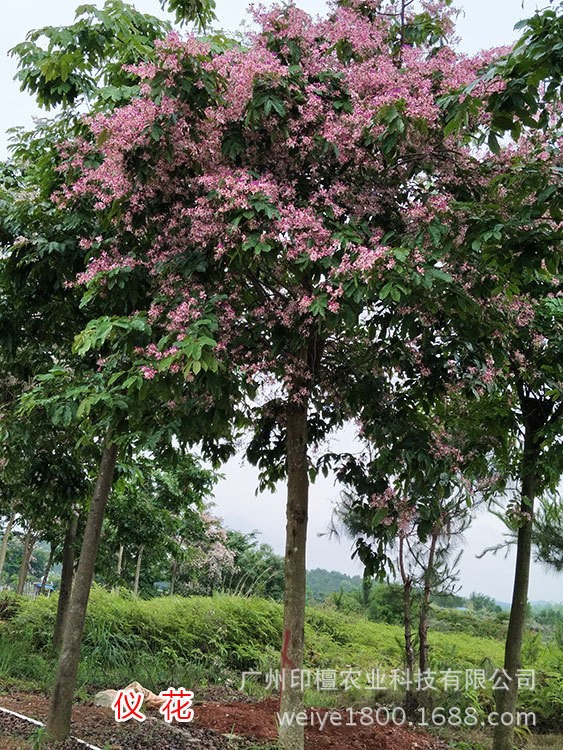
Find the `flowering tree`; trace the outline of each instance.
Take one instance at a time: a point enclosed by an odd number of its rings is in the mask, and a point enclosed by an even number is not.
[[[412,597],[416,588],[421,590],[421,598],[418,613],[418,666],[420,675],[429,669],[428,618],[432,596],[452,589],[459,557],[452,559],[455,543],[468,526],[475,508],[472,483],[463,475],[463,457],[454,437],[445,428],[443,417],[449,413],[448,405],[441,404],[441,415],[437,408],[430,410],[431,385],[420,377],[407,388],[405,382],[400,382],[396,373],[382,388],[385,379],[379,374],[356,386],[357,412],[361,421],[362,453],[331,457],[338,462],[337,476],[347,489],[335,515],[355,544],[354,556],[358,556],[365,566],[365,575],[383,578],[386,574],[396,576],[402,587],[406,672],[413,676],[415,661],[413,628]],[[415,694],[407,680],[406,709],[410,716],[424,696]],[[366,390],[377,395],[375,399],[366,398]]]
[[[490,79],[499,74],[507,75],[506,89],[487,101],[490,117],[477,135],[487,138],[494,153],[481,153],[465,176],[473,187],[464,200],[452,204],[434,226],[453,238],[449,269],[466,295],[466,312],[457,318],[456,326],[461,335],[471,326],[473,339],[472,364],[458,373],[460,390],[480,397],[465,415],[473,413],[474,427],[489,438],[489,450],[484,452],[506,483],[512,481],[520,487],[508,510],[510,525],[517,530],[517,556],[513,595],[504,662],[510,688],[497,694],[497,710],[514,714],[518,699],[515,675],[520,663],[526,614],[535,500],[558,485],[563,467],[560,439],[563,416],[561,354],[561,114],[559,49],[552,36],[536,33],[546,25],[551,31],[561,25],[561,17],[548,10],[544,16],[536,15],[514,52],[486,75]],[[501,725],[495,729],[494,750],[509,750],[513,744],[513,726]],[[508,129],[520,140],[500,145],[496,136]],[[470,99],[462,104],[462,112],[479,105],[480,99]],[[515,98],[513,117],[504,108]]]
[[[48,415],[56,427],[68,430],[72,423],[75,438],[101,452],[99,475],[90,508],[62,644],[59,668],[47,725],[50,737],[63,740],[69,734],[72,699],[80,650],[80,643],[103,517],[110,491],[119,444],[127,451],[147,438],[146,447],[170,440],[181,420],[180,413],[166,420],[138,388],[142,361],[135,364],[132,380],[121,370],[116,378],[115,365],[126,368],[133,352],[116,344],[116,334],[125,329],[130,347],[143,328],[143,321],[119,321],[108,317],[94,333],[87,327],[73,354],[71,350],[72,337],[88,322],[87,313],[79,311],[79,291],[65,284],[83,269],[84,253],[77,240],[92,233],[89,210],[63,211],[49,199],[59,180],[59,153],[54,151],[56,136],[75,137],[81,128],[77,110],[86,103],[95,110],[105,110],[132,98],[139,90],[123,66],[151,58],[154,39],[162,35],[166,25],[117,0],[109,0],[102,10],[90,5],[80,7],[76,24],[67,28],[46,28],[30,34],[27,41],[13,50],[19,57],[21,87],[33,93],[45,108],[63,104],[63,112],[54,124],[40,124],[32,135],[17,134],[14,178],[11,164],[3,172],[2,199],[12,191],[9,200],[1,202],[1,239],[10,274],[3,273],[2,294],[19,284],[28,303],[25,318],[15,319],[22,306],[21,300],[10,313],[14,331],[18,332],[18,344],[25,350],[35,346],[40,355],[31,374],[40,377],[42,364],[57,365],[41,378],[41,385],[26,393],[23,415],[36,410]],[[202,334],[191,339],[194,349],[187,359],[201,371],[216,362],[207,352],[213,340]],[[208,20],[210,5],[204,0],[173,2],[179,18]],[[101,372],[93,351],[111,340],[113,348],[110,367]],[[163,400],[173,400],[169,390]],[[217,435],[216,428],[207,433]]]
[[[468,378],[480,394],[480,403],[475,405],[479,428],[492,438],[489,455],[505,482],[516,481],[520,486],[516,497],[507,510],[518,535],[516,568],[512,606],[507,637],[504,667],[510,679],[510,690],[497,694],[498,712],[514,713],[517,699],[515,673],[519,667],[526,614],[535,499],[558,485],[563,467],[560,442],[563,414],[561,356],[560,258],[561,254],[560,217],[560,153],[555,141],[542,137],[528,139],[517,148],[510,148],[489,166],[478,201],[474,204],[464,230],[466,241],[480,256],[479,262],[465,254],[464,263],[473,263],[477,275],[464,273],[465,285],[481,308],[481,341],[491,352],[488,365],[474,367]],[[512,730],[503,726],[495,731],[495,750],[507,750],[512,747]]]
[[[472,86],[462,88],[461,105],[457,95],[442,98],[448,123],[444,133],[453,133],[456,126],[464,126],[461,140],[474,145],[464,152],[467,160],[453,160],[451,173],[427,183],[427,201],[434,200],[433,211],[419,214],[417,245],[439,244],[446,249],[440,269],[452,278],[438,308],[404,305],[402,330],[413,311],[426,326],[415,336],[409,331],[413,361],[419,364],[416,377],[423,387],[411,392],[411,398],[428,404],[429,396],[441,392],[464,436],[464,470],[482,479],[489,490],[519,483],[519,492],[507,510],[510,523],[518,535],[516,575],[504,664],[510,689],[497,692],[498,712],[514,713],[517,703],[516,672],[520,665],[528,587],[535,497],[557,486],[561,473],[561,307],[560,303],[561,219],[560,50],[558,44],[561,16],[550,10],[535,16],[514,51],[488,69]],[[502,725],[495,729],[495,750],[512,748],[512,727]],[[403,365],[396,378],[408,384],[412,377]],[[500,143],[500,136],[509,129],[518,142]],[[477,94],[475,89],[487,81],[497,88]]]
[[[90,134],[66,146],[68,183],[59,196],[64,206],[87,203],[100,213],[100,232],[84,243],[93,260],[81,280],[89,285],[89,296],[107,295],[113,287],[131,282],[151,291],[147,317],[155,337],[144,353],[153,360],[142,372],[153,384],[170,372],[182,373],[190,347],[188,331],[210,320],[217,343],[215,354],[245,378],[253,409],[259,404],[258,433],[252,447],[270,481],[287,476],[288,489],[283,670],[302,667],[305,588],[305,551],[309,473],[308,446],[344,418],[344,389],[335,374],[345,368],[348,345],[355,340],[365,309],[373,316],[410,294],[428,293],[451,280],[436,264],[444,251],[429,242],[411,252],[404,244],[421,218],[439,210],[445,199],[431,186],[452,173],[452,163],[459,157],[455,138],[445,139],[438,99],[468,80],[496,53],[471,59],[459,57],[446,42],[453,27],[447,3],[381,3],[350,1],[335,5],[327,19],[315,21],[292,5],[256,14],[260,29],[244,48],[234,44],[223,47],[172,34],[160,44],[157,62],[132,68],[141,76],[141,96],[113,113],[89,118]],[[303,747],[302,728],[284,727],[280,741],[283,748]],[[282,710],[293,711],[301,705],[301,692],[286,685],[282,693]]]

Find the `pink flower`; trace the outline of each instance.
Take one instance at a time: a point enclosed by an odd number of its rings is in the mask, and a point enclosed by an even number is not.
[[[140,368],[142,374],[145,379],[150,380],[154,379],[158,372],[154,367],[145,365]]]

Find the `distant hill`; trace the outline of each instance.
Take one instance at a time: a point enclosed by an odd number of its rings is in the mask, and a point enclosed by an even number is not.
[[[317,568],[312,570],[307,571],[307,595],[310,600],[319,601],[323,601],[330,593],[343,591],[346,592],[356,590],[362,585],[362,577],[357,575],[352,577],[339,571],[331,571]]]
[[[556,608],[563,607],[563,602],[558,603],[554,601],[537,600],[535,601],[530,601],[530,605],[533,610],[542,610],[546,608]],[[500,601],[496,600],[495,603],[499,606],[505,611],[509,611],[511,607],[510,603]]]
[[[307,571],[307,597],[309,601],[323,602],[330,593],[357,591],[362,589],[362,577],[358,575],[350,576],[339,571],[317,568]],[[463,607],[468,606],[469,599],[457,596],[440,597],[436,596],[433,601],[440,607]],[[529,602],[533,610],[540,610],[552,607],[563,607],[563,603],[559,604],[552,601],[537,600]],[[492,602],[506,612],[510,610],[510,603],[490,598]]]
[[[542,600],[538,600],[536,601],[531,601],[530,604],[533,610],[539,609],[552,608],[557,609],[563,607],[563,602],[548,601]],[[509,607],[509,605],[506,606]]]

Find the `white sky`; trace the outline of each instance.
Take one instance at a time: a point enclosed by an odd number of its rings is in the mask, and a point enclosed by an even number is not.
[[[6,129],[18,125],[30,126],[33,117],[40,113],[30,98],[20,92],[17,84],[12,80],[16,70],[15,61],[7,56],[7,50],[24,39],[28,30],[47,25],[64,25],[72,22],[75,8],[84,0],[19,0],[15,3],[2,2],[2,22],[0,26],[0,102],[0,159],[6,154]],[[220,483],[216,493],[217,511],[224,519],[227,526],[244,531],[260,530],[262,541],[270,543],[278,553],[283,554],[285,530],[285,497],[283,487],[274,495],[255,497],[256,473],[251,467],[241,465],[240,459],[233,459],[223,469],[226,479]],[[503,527],[493,515],[482,515],[466,535],[467,540],[461,566],[462,593],[468,595],[473,591],[480,591],[503,601],[511,601],[514,557],[505,560],[502,555],[477,560],[474,556],[485,548],[496,544],[502,539]],[[463,10],[458,22],[461,50],[468,52],[509,43],[516,38],[513,28],[517,20],[532,15],[536,7],[546,5],[532,0],[458,0],[457,5]],[[318,482],[311,491],[308,551],[308,566],[340,570],[352,574],[361,573],[361,565],[350,559],[350,542],[346,540],[339,542],[318,535],[326,532],[334,502],[338,500],[338,489],[329,478]],[[530,600],[563,601],[563,580],[534,564],[531,577]],[[236,30],[245,16],[246,0],[217,0],[218,26],[230,31]],[[158,0],[131,0],[139,10],[157,15],[161,13]],[[312,14],[322,13],[327,5],[321,0],[298,0],[298,5]],[[353,448],[350,436],[341,438],[344,451]]]

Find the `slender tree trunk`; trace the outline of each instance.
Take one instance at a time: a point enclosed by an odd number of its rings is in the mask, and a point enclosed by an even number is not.
[[[56,621],[53,636],[53,648],[57,651],[59,651],[62,641],[63,632],[70,599],[74,574],[75,554],[75,546],[78,527],[79,514],[75,511],[69,521],[64,541],[62,567]]]
[[[31,528],[26,534],[24,538],[23,553],[22,561],[20,567],[19,578],[16,590],[16,594],[21,595],[24,593],[25,586],[29,572],[29,565],[35,542],[35,539]]]
[[[411,683],[414,673],[415,658],[412,634],[412,612],[411,608],[412,580],[406,571],[404,563],[404,537],[401,535],[399,539],[399,565],[402,582],[403,610],[403,618],[405,649],[405,663],[407,675],[407,686],[405,694],[405,711],[408,717],[413,717],[417,706],[417,701]]]
[[[512,602],[505,647],[504,669],[508,678],[504,677],[502,681],[508,682],[508,690],[496,689],[496,709],[499,714],[499,722],[494,731],[493,742],[493,750],[514,750],[514,727],[512,721],[509,726],[504,726],[500,717],[504,713],[515,715],[518,696],[517,672],[521,667],[521,656],[527,610],[531,558],[534,503],[536,493],[538,450],[536,442],[537,434],[534,428],[534,419],[530,416],[525,423],[525,433],[522,468],[521,487],[521,504],[522,520],[518,531],[516,565]]]
[[[373,580],[371,576],[364,575],[362,582],[362,605],[365,613],[368,609],[370,597],[373,585]]]
[[[403,614],[404,634],[405,646],[406,668],[411,678],[414,671],[414,650],[412,632],[412,615],[411,606],[412,584],[410,580],[403,585]]]
[[[438,540],[439,532],[435,530],[432,534],[427,564],[424,576],[424,584],[423,595],[420,607],[418,632],[419,634],[419,669],[421,675],[429,669],[428,658],[429,647],[428,644],[428,619],[433,576],[437,542]]]
[[[172,563],[170,583],[169,592],[169,596],[173,596],[175,592],[175,586],[178,567],[178,563],[175,558]]]
[[[16,515],[17,514],[13,513],[9,518],[3,535],[2,544],[0,548],[0,577],[1,577],[3,570],[5,562],[8,544],[12,528],[14,524]]]
[[[55,683],[52,694],[46,728],[49,739],[56,742],[61,742],[69,736],[70,729],[72,705],[80,656],[81,644],[88,602],[100,539],[105,510],[111,489],[117,454],[117,446],[106,442],[102,456],[99,473],[86,525],[79,562],[63,634],[62,644]]]
[[[139,591],[139,583],[144,545],[140,545],[137,556],[136,565],[134,584],[133,592],[136,597]]]
[[[119,579],[120,575],[121,577],[123,563],[124,547],[123,543],[121,544],[118,551],[117,558],[116,573]]]
[[[39,595],[44,595],[45,593],[46,587],[48,580],[49,575],[53,562],[55,551],[55,546],[51,545],[49,556],[45,567],[44,572],[42,579],[41,584]]]
[[[303,665],[305,604],[306,592],[306,544],[308,513],[308,498],[309,484],[307,450],[308,438],[307,403],[290,403],[287,408],[287,481],[288,485],[285,563],[284,624],[281,664],[283,678],[280,705],[280,714],[298,712],[303,709],[303,690],[299,680]],[[279,724],[279,750],[304,750],[304,728],[294,723],[286,725]]]

